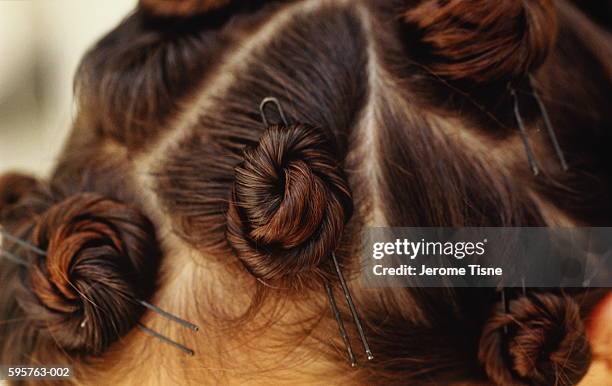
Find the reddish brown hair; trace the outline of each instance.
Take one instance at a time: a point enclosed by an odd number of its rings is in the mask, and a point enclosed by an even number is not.
[[[417,6],[408,10],[405,15],[405,21],[416,28],[420,44],[425,45],[429,56],[426,60],[426,64],[433,72],[442,76],[458,79],[467,78],[482,82],[505,78],[522,78],[541,65],[554,45],[556,34],[556,13],[551,0],[528,0],[524,1],[504,0],[493,2],[485,0],[462,0],[438,1],[423,1]]]
[[[139,5],[141,8],[158,16],[190,16],[194,14],[206,12],[223,6],[228,4],[231,0],[140,0]]]
[[[355,278],[360,271],[359,250],[364,226],[547,226],[562,218],[576,224],[607,225],[612,217],[612,171],[602,165],[610,164],[610,50],[606,35],[564,1],[554,6],[543,0],[488,2],[452,1],[324,2],[232,2],[208,13],[209,2],[190,2],[167,11],[148,1],[99,42],[84,58],[75,82],[79,107],[73,133],[48,184],[19,178],[20,184],[1,186],[3,225],[48,251],[49,256],[18,277],[14,266],[0,271],[8,285],[0,300],[2,316],[31,316],[29,323],[0,325],[0,342],[7,362],[67,355],[85,375],[93,355],[124,360],[115,368],[132,370],[129,353],[137,337],[121,341],[141,315],[123,300],[153,293],[209,326],[210,334],[193,339],[207,355],[188,360],[172,355],[149,356],[152,364],[160,358],[189,368],[187,381],[209,361],[262,376],[267,352],[286,370],[308,362],[294,351],[341,370],[345,361],[341,338],[319,285],[321,277],[335,281],[327,264],[331,253],[337,253],[358,305],[376,358],[349,373],[351,380],[371,384],[428,384],[473,381],[524,384],[576,384],[588,369],[591,357],[582,322],[599,293],[590,291],[530,290],[527,296],[509,290],[510,313],[501,312],[499,296],[494,289],[427,288],[363,289]],[[544,99],[572,169],[564,173],[551,155],[551,145],[536,131],[543,119],[526,107],[525,117],[535,152],[542,161],[543,178],[534,179],[527,165],[504,82],[512,79],[522,106],[533,106],[532,89],[520,87],[530,74]],[[95,322],[84,331],[74,328],[82,319],[70,313],[80,299],[59,273],[73,267],[83,275],[86,293],[107,305],[110,317],[82,307]],[[289,121],[287,125],[263,127],[258,109],[262,98],[277,96]],[[156,247],[161,247],[163,279],[155,287]],[[51,321],[54,335],[62,325],[65,335],[56,343],[40,320]],[[91,283],[110,279],[113,285],[91,288]],[[359,339],[351,331],[349,338],[357,348]],[[347,307],[341,307],[341,317],[349,319]],[[16,345],[33,337],[36,344]],[[224,351],[229,346],[241,348],[240,352]]]

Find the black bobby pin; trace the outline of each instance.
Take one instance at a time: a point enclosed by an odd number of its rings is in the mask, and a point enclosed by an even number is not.
[[[138,303],[147,308],[155,312],[161,316],[166,318],[194,331],[199,331],[199,327],[194,324],[189,322],[174,315],[158,307],[147,302],[141,300],[137,300]]]
[[[535,83],[533,78],[530,74],[529,79],[530,85],[533,92],[533,95],[537,103],[545,124],[547,131],[560,162],[564,171],[567,171],[569,168],[564,156],[563,150],[561,148],[557,138],[556,133],[550,121],[549,116],[547,110],[534,85]]]
[[[562,149],[560,145],[555,131],[550,120],[547,110],[535,87],[535,82],[531,74],[529,77],[529,83],[534,99],[535,99],[544,122],[547,132],[560,163],[563,170],[567,171],[569,168]],[[539,167],[537,163],[531,146],[529,140],[526,128],[520,112],[519,100],[515,89],[509,86],[509,90],[513,98],[515,118],[517,122],[528,159],[530,167],[536,177],[539,173]]]
[[[362,324],[345,279],[343,275],[334,252],[333,251],[331,256],[334,263],[336,273],[339,279],[344,295],[364,348],[368,360],[372,360],[374,357],[368,343]],[[354,354],[339,310],[332,290],[330,284],[326,281],[325,286],[332,311],[336,319],[341,336],[345,344],[351,365],[355,367],[357,362]],[[277,98],[271,97],[267,97],[262,100],[259,107],[262,120],[265,128],[270,127],[266,114],[266,105],[273,104],[276,108],[285,127],[289,125],[280,103]]]
[[[516,92],[513,88],[510,88],[510,92],[513,98],[514,104],[514,113],[520,132],[520,133],[525,149],[530,167],[534,175],[538,176],[539,172],[539,168],[529,141],[528,135],[522,118],[520,113],[519,102]]]
[[[506,289],[505,287],[501,287],[501,297],[502,307],[506,315],[509,314],[509,305],[507,300]],[[526,297],[527,295],[527,289],[525,283],[525,278],[521,276],[521,291],[523,296]],[[503,326],[504,335],[507,336],[508,334],[508,326],[507,324]]]
[[[501,298],[502,306],[503,310],[506,315],[509,313],[509,309],[507,300],[505,287],[501,287]],[[508,335],[508,325],[504,323],[503,329],[505,337],[506,336]]]
[[[325,283],[325,287],[330,305],[333,313],[337,322],[340,334],[347,350],[348,356],[350,362],[352,367],[356,367],[357,363],[348,335],[344,326],[343,320],[336,303],[330,283],[326,281]]]
[[[365,351],[367,356],[368,360],[372,360],[374,357],[369,346],[361,321],[351,296],[350,292],[335,255],[332,251],[332,259],[345,296],[348,305],[356,326]]]
[[[163,317],[177,323],[194,331],[198,331],[199,327],[194,324],[189,322],[158,307],[140,299],[133,299],[139,304],[149,309]],[[47,256],[46,252],[30,243],[14,236],[9,233],[0,226],[0,234],[8,240],[12,241],[21,246],[41,256]],[[194,351],[158,333],[151,329],[146,327],[140,323],[137,323],[141,330],[173,346],[190,355],[194,355]],[[31,266],[31,264],[24,259],[2,248],[2,243],[0,243],[0,255],[18,264],[25,266]],[[81,328],[85,327],[87,321],[85,318],[80,325]]]
[[[168,344],[177,348],[182,351],[191,356],[195,355],[194,351],[179,343],[145,326],[139,322],[137,325],[144,332],[155,337]]]

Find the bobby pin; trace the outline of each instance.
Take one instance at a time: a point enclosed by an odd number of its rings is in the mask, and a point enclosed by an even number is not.
[[[42,256],[46,256],[46,252],[39,248],[35,246],[12,235],[6,231],[0,225],[0,232],[6,239],[11,241],[25,248],[30,250],[38,255]]]
[[[569,168],[562,149],[560,145],[555,131],[550,120],[547,110],[535,87],[535,83],[533,78],[530,74],[529,78],[529,82],[533,97],[536,101],[541,114],[549,137],[553,145],[553,147],[563,170],[567,171]],[[510,92],[513,98],[514,104],[514,115],[520,130],[521,136],[527,155],[529,163],[534,175],[539,175],[539,168],[529,141],[527,133],[520,111],[518,98],[515,89],[510,86]]]
[[[345,279],[343,275],[334,252],[331,256],[334,263],[336,273],[339,279],[344,295],[364,348],[368,360],[372,360],[374,357],[369,346],[360,318],[355,306]],[[330,284],[326,281],[325,286],[330,305],[337,322],[340,333],[346,347],[350,362],[353,367],[357,365],[356,359],[347,333]],[[271,97],[267,97],[262,100],[259,107],[262,120],[265,127],[269,127],[269,121],[266,115],[265,109],[268,104],[273,104],[276,108],[284,125],[288,127],[288,122],[281,105],[277,98]]]
[[[345,297],[359,334],[365,351],[367,356],[368,360],[372,360],[374,357],[371,351],[359,316],[353,301],[351,294],[341,270],[338,262],[336,258],[335,253],[332,252],[332,257],[337,275],[340,281]]]
[[[501,297],[502,307],[503,309],[505,314],[509,314],[509,308],[507,300],[506,295],[505,287],[501,287]],[[522,294],[523,296],[527,296],[527,292],[525,284],[525,278],[521,276],[521,286]],[[508,335],[508,325],[504,325],[503,328],[505,337],[506,336]]]
[[[509,310],[506,295],[505,287],[501,287],[501,298],[502,306],[503,310],[506,315],[509,314]],[[503,329],[505,337],[506,336],[508,335],[508,325],[504,323]]]
[[[265,111],[266,105],[270,104],[274,104],[276,107],[283,123],[286,126],[288,126],[288,122],[278,99],[273,97],[265,97],[260,104],[260,114],[265,128],[270,127],[269,122],[266,116]]]
[[[564,171],[568,171],[568,166],[566,161],[564,155],[557,138],[556,133],[551,123],[548,115],[547,110],[534,85],[534,79],[530,74],[529,78],[530,86],[543,118],[547,131],[560,162]]]
[[[347,333],[339,310],[336,303],[331,286],[330,286],[329,282],[325,281],[325,287],[330,305],[333,313],[337,322],[340,334],[347,350],[348,356],[352,367],[355,367],[357,364],[355,356]]]
[[[166,343],[177,348],[182,351],[191,356],[195,355],[194,351],[179,343],[153,330],[138,322],[137,325],[140,329],[142,331],[156,338],[157,338]]]
[[[530,167],[534,175],[538,176],[539,172],[539,168],[532,150],[524,123],[521,116],[520,111],[518,98],[516,93],[514,89],[510,87],[510,92],[513,98],[514,104],[514,112],[515,118],[519,127],[520,132],[527,156]]]
[[[198,331],[199,327],[194,324],[187,321],[141,299],[133,299],[139,304],[155,312],[161,316],[167,319],[175,322],[194,331]],[[149,334],[191,355],[194,355],[194,351],[158,333],[151,329],[146,327],[140,323],[137,324],[144,332]],[[36,253],[41,256],[47,256],[46,252],[30,243],[11,235],[0,227],[0,232],[3,236],[21,246]],[[18,264],[25,266],[31,266],[31,264],[24,259],[0,247],[0,255]],[[80,325],[81,328],[85,327],[87,321],[85,318]]]
[[[0,248],[0,256],[5,258],[17,264],[25,266],[29,266],[29,264],[19,257],[8,251],[2,248]]]
[[[143,306],[155,312],[161,316],[166,318],[194,331],[199,331],[199,327],[192,323],[178,317],[160,308],[145,301],[136,299],[137,302]]]

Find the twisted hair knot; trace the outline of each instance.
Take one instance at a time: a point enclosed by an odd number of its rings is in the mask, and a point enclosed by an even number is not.
[[[33,232],[32,239],[34,244],[47,252],[46,257],[36,256],[23,283],[23,288],[18,293],[18,302],[26,314],[38,325],[39,329],[50,335],[63,349],[91,354],[100,354],[111,343],[131,329],[140,317],[141,310],[134,301],[149,296],[155,281],[158,252],[153,226],[143,215],[129,206],[92,194],[78,194],[53,206],[41,216]]]
[[[318,269],[321,264],[336,248],[345,224],[352,214],[352,197],[347,183],[339,168],[326,138],[319,130],[301,124],[287,127],[275,126],[268,128],[256,146],[245,151],[244,160],[235,170],[235,178],[228,213],[227,238],[237,255],[252,274],[259,278],[272,280],[284,277],[294,277],[303,273]]]
[[[508,314],[500,307],[489,320],[481,336],[479,358],[490,378],[500,385],[576,385],[585,374],[590,363],[591,353],[578,306],[575,301],[568,297],[551,294],[538,294],[528,297],[522,297],[511,302]],[[509,332],[505,337],[504,328]]]
[[[456,79],[468,78],[479,82],[524,76],[542,64],[553,46],[557,35],[556,13],[552,0],[501,0],[497,1],[479,0],[451,0],[445,1],[427,0],[405,13],[404,18],[408,25],[415,28],[421,44],[427,54],[427,66],[438,75]]]

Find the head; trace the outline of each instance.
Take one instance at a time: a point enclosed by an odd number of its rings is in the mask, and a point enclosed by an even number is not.
[[[136,10],[86,53],[75,79],[76,114],[72,132],[51,176],[42,182],[17,174],[0,180],[0,213],[4,227],[48,251],[46,257],[28,256],[33,264],[27,267],[2,266],[2,276],[10,284],[0,297],[3,318],[23,319],[25,323],[0,325],[3,363],[73,363],[80,380],[91,383],[103,376],[110,382],[257,383],[321,382],[321,373],[331,383],[490,384],[576,385],[584,376],[594,355],[585,334],[585,318],[603,291],[532,291],[526,296],[513,296],[506,314],[494,289],[369,289],[359,286],[360,248],[364,228],[376,226],[489,226],[608,225],[612,219],[609,114],[611,71],[609,35],[565,1],[398,0],[380,1],[141,1]],[[331,254],[337,255],[357,303],[376,359],[360,357],[357,369],[349,367],[323,283],[335,280]],[[129,304],[128,298],[145,298],[201,326],[197,335]],[[518,132],[509,89],[515,90],[542,175],[534,178]],[[571,169],[565,172],[558,163],[534,99],[534,90],[542,96]],[[158,342],[136,328],[140,321],[197,352],[192,358]],[[271,95],[279,100],[288,122],[270,112],[271,126],[262,125],[258,104]],[[349,339],[359,348],[358,336],[351,328]],[[351,313],[340,304],[342,317],[348,321]]]

